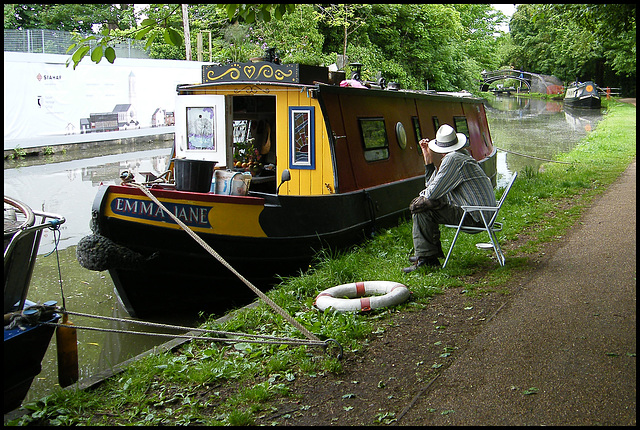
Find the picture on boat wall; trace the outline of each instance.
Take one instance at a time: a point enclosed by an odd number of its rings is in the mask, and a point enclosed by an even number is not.
[[[187,107],[187,149],[194,150],[216,150],[216,145],[214,133],[215,115],[215,107]]]

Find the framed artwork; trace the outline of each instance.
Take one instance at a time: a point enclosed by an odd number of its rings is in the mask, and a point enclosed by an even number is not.
[[[216,151],[215,124],[215,117],[216,113],[215,106],[207,107],[187,107],[186,115],[187,117],[187,150],[203,150]]]
[[[175,157],[182,158],[215,161],[221,166],[225,166],[229,163],[226,145],[227,126],[225,117],[226,107],[226,95],[189,95],[176,96],[175,105]]]
[[[290,168],[297,169],[315,169],[315,128],[314,123],[315,119],[313,106],[305,106],[301,107],[289,107],[290,153]]]

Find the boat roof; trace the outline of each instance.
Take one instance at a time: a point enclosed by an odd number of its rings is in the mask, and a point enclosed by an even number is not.
[[[432,90],[393,89],[345,87],[331,82],[328,68],[323,66],[313,66],[298,64],[279,64],[262,61],[258,62],[202,65],[202,83],[192,84],[179,84],[176,88],[177,92],[217,87],[244,85],[269,86],[288,88],[294,87],[300,91],[319,91],[323,93],[348,93],[365,96],[370,95],[381,95],[397,97],[426,97],[430,99],[441,99],[445,101],[452,101],[477,103],[483,100],[466,91],[454,92],[440,92]]]

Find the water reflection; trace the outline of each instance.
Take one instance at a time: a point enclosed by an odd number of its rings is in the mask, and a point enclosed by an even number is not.
[[[494,100],[488,101],[486,105],[487,117],[493,142],[498,149],[498,186],[504,186],[514,172],[530,168],[537,171],[548,160],[554,160],[558,154],[571,151],[579,141],[595,128],[598,121],[602,119],[601,109],[574,109],[564,108],[561,100],[542,100],[525,97],[513,97],[497,96]]]
[[[53,299],[61,305],[63,294],[68,311],[119,318],[129,318],[128,314],[119,301],[112,281],[107,272],[95,272],[82,268],[76,260],[75,247],[80,239],[90,233],[89,225],[92,205],[100,183],[111,184],[119,183],[120,173],[124,170],[132,171],[140,182],[145,172],[160,173],[167,169],[171,151],[171,142],[156,142],[155,148],[137,152],[102,156],[91,151],[81,153],[90,157],[37,164],[29,160],[8,163],[14,168],[7,168],[6,162],[4,173],[4,192],[36,209],[42,209],[65,216],[66,222],[62,225],[57,255],[51,252],[55,249],[53,233],[49,230],[44,230],[30,289],[29,299],[40,303]],[[168,338],[95,331],[78,330],[79,366],[80,379],[87,378],[126,360],[168,340]],[[42,363],[42,372],[35,379],[25,401],[35,400],[49,394],[57,385],[56,341],[52,341]],[[155,332],[160,330],[126,323],[118,323],[71,315],[70,320],[77,326],[86,326],[113,330]],[[198,324],[193,321],[186,321],[191,327]]]
[[[136,175],[136,180],[143,181],[143,172],[163,172],[168,168],[171,148],[164,147],[137,152],[78,159],[61,162],[4,169],[4,193],[26,203],[34,209],[43,209],[48,212],[58,213],[68,220],[62,227],[62,237],[59,249],[75,246],[82,237],[90,233],[89,224],[91,213],[91,207],[100,183],[109,184],[121,183],[119,177],[123,170],[128,170]],[[49,253],[53,248],[52,238],[49,233],[41,242],[40,253]]]

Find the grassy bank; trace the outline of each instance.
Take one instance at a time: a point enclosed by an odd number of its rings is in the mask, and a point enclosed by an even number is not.
[[[507,258],[507,266],[501,267],[486,253],[475,248],[478,237],[463,235],[447,268],[405,275],[399,270],[407,264],[407,257],[412,253],[411,222],[406,220],[398,227],[380,232],[372,239],[348,252],[332,255],[324,253],[306,274],[285,280],[267,295],[320,338],[334,338],[342,344],[346,354],[367,349],[370,333],[383,330],[388,317],[393,313],[408,313],[427,306],[433,297],[452,287],[463,287],[470,298],[489,290],[509,294],[509,278],[535,267],[534,260],[543,243],[560,240],[577,221],[583,210],[622,173],[636,156],[636,110],[633,106],[612,102],[598,127],[579,143],[571,153],[562,155],[557,159],[569,164],[547,163],[540,172],[528,170],[521,172],[501,212],[505,227],[500,239]],[[35,411],[15,424],[84,425],[251,425],[258,414],[264,413],[268,400],[289,394],[288,383],[301,375],[316,376],[326,372],[342,372],[342,363],[332,354],[326,354],[319,348],[242,343],[230,345],[198,340],[189,343],[174,352],[153,355],[134,364],[127,370],[94,389],[85,391],[61,390],[30,406]],[[388,310],[376,310],[365,314],[320,312],[313,308],[313,300],[320,291],[342,283],[378,279],[405,283],[413,293],[410,301]],[[254,308],[245,310],[219,328],[210,322],[207,327],[227,331],[301,337],[295,329],[266,305],[261,304]],[[442,233],[443,248],[447,250],[455,232],[448,229]]]

